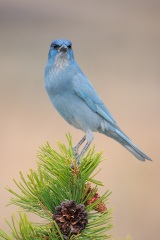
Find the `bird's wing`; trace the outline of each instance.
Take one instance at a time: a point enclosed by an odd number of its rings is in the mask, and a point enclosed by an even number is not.
[[[96,112],[103,118],[114,126],[118,127],[114,119],[106,107],[103,103],[94,89],[87,78],[82,74],[84,73],[79,73],[75,75],[73,81],[73,86],[75,91],[78,96],[82,98],[91,109],[95,112]]]

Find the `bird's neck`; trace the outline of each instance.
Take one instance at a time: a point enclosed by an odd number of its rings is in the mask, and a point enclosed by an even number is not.
[[[60,52],[60,53],[53,57],[49,56],[48,61],[48,66],[52,71],[55,75],[56,75],[61,72],[64,72],[69,65],[71,61],[69,54],[67,53]]]

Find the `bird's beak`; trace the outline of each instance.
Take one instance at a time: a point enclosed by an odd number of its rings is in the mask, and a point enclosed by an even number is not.
[[[60,52],[64,52],[64,53],[68,51],[68,49],[66,45],[64,43],[59,49]]]

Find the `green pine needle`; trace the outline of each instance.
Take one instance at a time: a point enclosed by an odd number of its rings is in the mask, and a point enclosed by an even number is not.
[[[19,213],[19,221],[13,216],[12,218],[12,223],[7,222],[11,231],[11,236],[7,235],[4,231],[0,229],[0,237],[7,240],[24,239],[22,240],[39,239],[54,239],[60,240],[64,238],[59,228],[56,223],[52,218],[56,206],[58,206],[64,201],[74,200],[78,204],[82,204],[86,205],[88,200],[94,197],[95,193],[98,191],[98,186],[104,185],[93,177],[99,172],[96,169],[102,160],[102,153],[96,153],[93,146],[82,159],[78,167],[76,165],[73,152],[71,135],[67,134],[68,145],[67,147],[58,141],[59,152],[55,151],[48,143],[45,146],[41,147],[38,153],[37,172],[31,169],[29,174],[25,177],[20,171],[21,182],[14,181],[18,188],[20,189],[21,193],[17,193],[8,187],[8,191],[14,196],[10,200],[9,204],[13,204],[21,207],[24,211],[33,213],[40,216],[42,219],[46,219],[47,223],[43,225],[34,224],[29,221],[26,214]],[[72,240],[77,239],[92,240],[90,239],[99,240],[111,238],[110,237],[107,232],[112,228],[111,221],[112,218],[110,209],[105,211],[100,212],[96,211],[96,206],[102,202],[107,204],[110,192],[106,191],[103,195],[85,207],[88,214],[88,223],[86,228],[78,235],[71,235],[68,239]],[[89,192],[90,183],[93,186],[91,191]]]

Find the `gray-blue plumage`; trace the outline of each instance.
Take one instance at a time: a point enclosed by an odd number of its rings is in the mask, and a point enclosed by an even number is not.
[[[104,134],[112,138],[117,141],[131,152],[134,156],[140,160],[144,161],[145,159],[152,160],[140,150],[123,132],[118,126],[110,113],[96,92],[87,78],[79,67],[74,59],[73,51],[71,42],[69,40],[59,39],[52,42],[50,48],[48,56],[48,62],[45,69],[45,87],[52,103],[57,110],[67,122],[75,127],[84,131],[85,135],[82,139],[77,145],[74,149],[77,159],[82,156],[92,141],[93,139],[93,132],[99,132]],[[87,142],[79,156],[78,154],[78,150],[80,146],[86,139]]]

